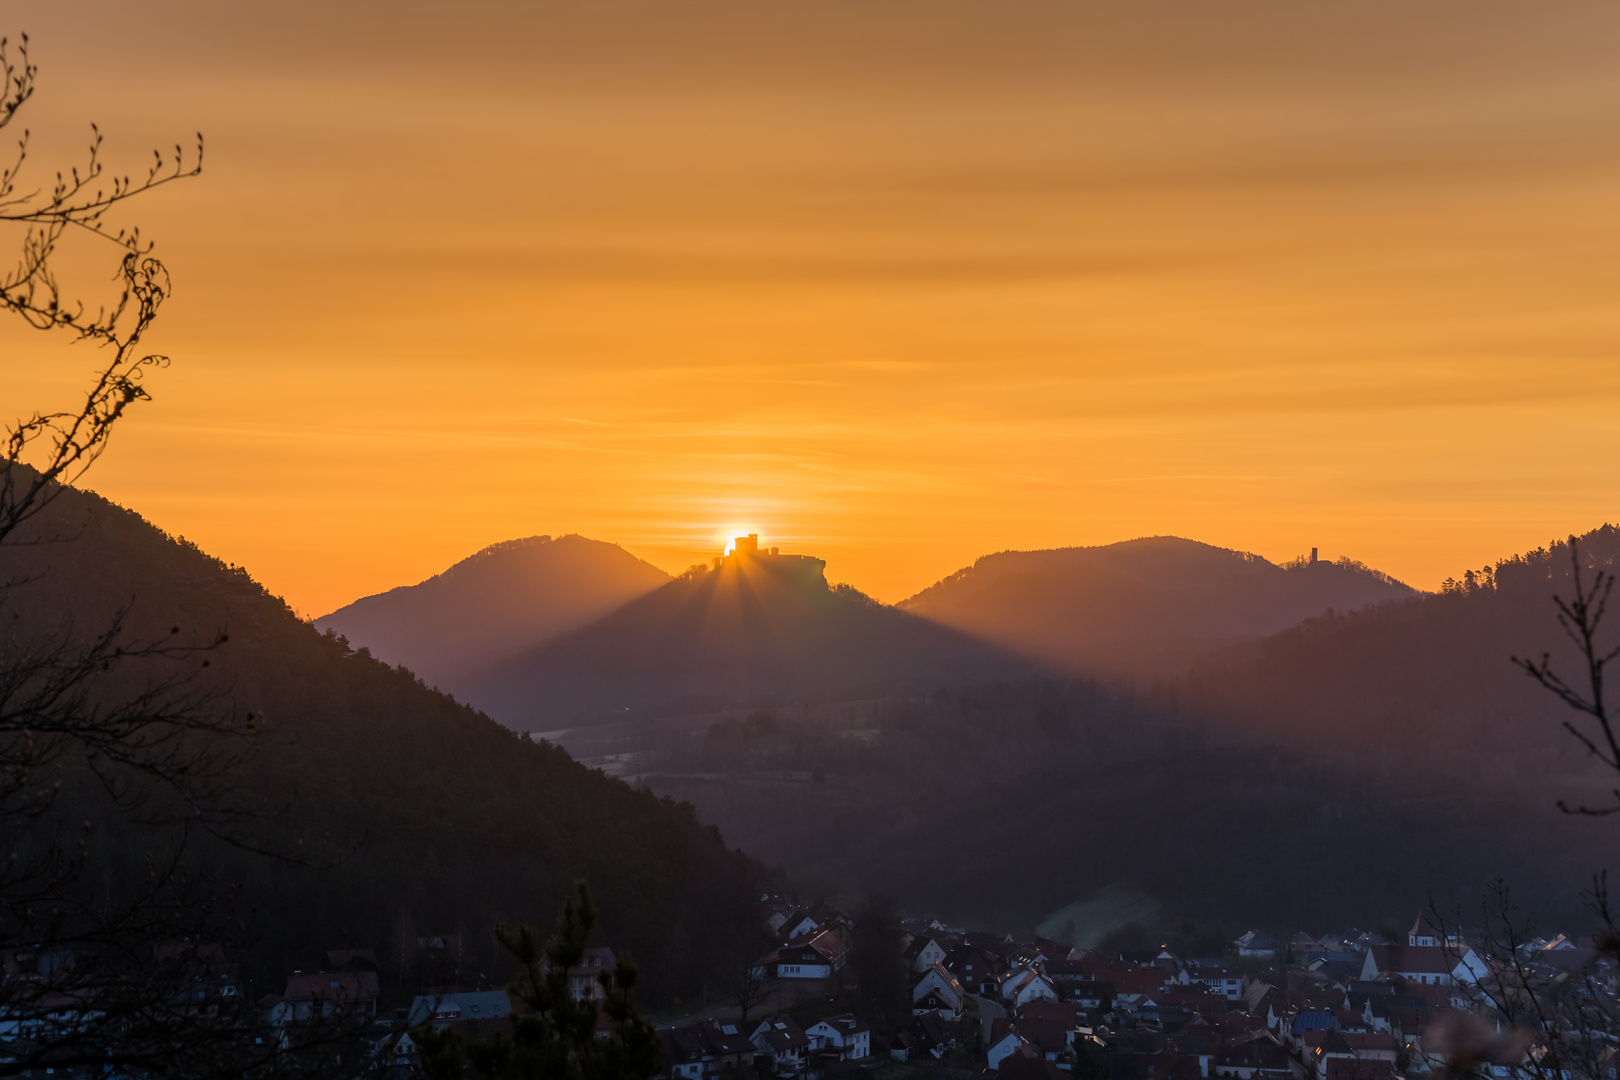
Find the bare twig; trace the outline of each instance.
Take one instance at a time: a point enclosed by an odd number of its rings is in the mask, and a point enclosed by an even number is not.
[[[0,276],[0,306],[39,330],[60,330],[109,350],[77,412],[37,412],[14,425],[9,431],[0,470],[0,544],[53,499],[62,486],[76,482],[105,449],[115,424],[131,404],[150,399],[143,382],[147,371],[168,364],[166,356],[141,352],[141,341],[170,292],[169,274],[137,227],[113,227],[106,215],[131,199],[178,180],[199,176],[204,156],[201,135],[190,155],[176,145],[172,156],[157,151],[144,177],[108,175],[102,153],[103,134],[94,126],[85,164],[58,172],[50,187],[19,192],[17,184],[29,157],[29,133],[23,132],[14,158],[0,169],[0,222],[20,226],[23,232],[17,266]],[[85,303],[65,300],[52,262],[68,233],[82,233],[112,244],[118,258],[115,295],[91,312]],[[0,37],[0,131],[8,127],[34,93],[37,75],[25,34],[16,48]],[[32,458],[33,469],[18,468],[25,458]]]
[[[1574,597],[1568,601],[1555,595],[1559,626],[1580,652],[1585,668],[1585,687],[1576,687],[1554,670],[1549,653],[1543,653],[1539,661],[1514,657],[1512,662],[1571,709],[1591,719],[1587,729],[1569,720],[1562,722],[1563,728],[1609,769],[1620,773],[1620,736],[1615,727],[1615,717],[1605,702],[1604,674],[1606,666],[1620,656],[1620,646],[1605,651],[1599,643],[1599,632],[1615,582],[1614,574],[1594,569],[1589,586],[1584,579],[1577,537],[1571,536],[1569,540]],[[1615,788],[1613,805],[1598,807],[1579,806],[1572,808],[1561,799],[1557,804],[1563,812],[1597,817],[1620,813],[1620,788]]]

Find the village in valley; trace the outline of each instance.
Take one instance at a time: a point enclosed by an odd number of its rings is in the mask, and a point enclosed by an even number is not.
[[[1620,1056],[1600,1022],[1616,1015],[1617,967],[1593,944],[1563,937],[1501,943],[1478,934],[1442,928],[1422,911],[1404,935],[1361,931],[1287,937],[1252,929],[1215,956],[1180,955],[1170,947],[1136,951],[1078,948],[1030,933],[982,931],[906,919],[880,953],[902,966],[909,1009],[885,1010],[862,983],[863,969],[856,919],[823,900],[805,908],[768,895],[761,904],[766,927],[780,944],[755,960],[737,984],[708,993],[698,1012],[658,1023],[663,1075],[673,1080],[780,1077],[813,1080],[871,1073],[885,1080],[942,1075],[1038,1080],[1084,1077],[1100,1080],[1386,1080],[1452,1076],[1462,1063],[1486,1077],[1615,1076]],[[369,1074],[402,1079],[420,1074],[416,1036],[428,1028],[479,1037],[508,1028],[515,1004],[501,988],[433,987],[385,1016],[382,974],[370,949],[330,952],[326,971],[290,975],[283,991],[258,1001],[266,1021],[285,1030],[339,1014],[370,1016],[374,1026]],[[578,1000],[603,999],[616,961],[613,948],[595,945],[569,974],[568,990]],[[442,951],[456,942],[433,937],[423,945]]]
[[[1599,1015],[1614,1016],[1615,964],[1564,937],[1523,943],[1508,957],[1492,956],[1486,942],[1462,933],[1444,933],[1422,912],[1404,936],[1355,931],[1316,938],[1301,932],[1287,941],[1253,930],[1233,941],[1223,957],[1187,957],[1165,949],[1129,952],[1077,948],[1027,933],[994,933],[947,926],[937,920],[903,923],[901,943],[909,981],[910,1016],[879,1033],[851,1012],[820,1017],[802,1004],[786,1013],[737,1022],[709,1018],[663,1031],[670,1075],[698,1080],[751,1066],[759,1076],[816,1076],[856,1067],[912,1066],[904,1072],[947,1072],[1035,1080],[1082,1076],[1127,1080],[1189,1080],[1222,1076],[1240,1080],[1363,1080],[1443,1074],[1453,1068],[1462,1032],[1500,1035],[1515,1025],[1501,1008],[1502,989],[1520,983],[1556,1013],[1551,998],[1581,994]],[[852,920],[831,906],[792,911],[777,901],[768,922],[786,941],[755,968],[782,987],[802,980],[837,989],[849,963]],[[1601,1076],[1613,1077],[1616,1054],[1607,1037],[1596,1037]],[[1522,1063],[1504,1060],[1483,1066],[1495,1076],[1517,1075]],[[1523,1045],[1516,1049],[1545,1066],[1546,1046]]]

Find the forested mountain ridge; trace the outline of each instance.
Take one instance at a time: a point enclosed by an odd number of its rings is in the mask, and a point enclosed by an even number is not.
[[[1555,800],[1599,802],[1612,784],[1559,725],[1569,714],[1508,661],[1549,651],[1574,678],[1550,597],[1571,594],[1567,546],[1555,545],[1466,575],[1438,595],[1411,593],[1349,613],[1323,613],[1279,633],[1210,652],[1192,671],[1123,692],[1104,679],[949,683],[910,697],[803,710],[716,713],[703,725],[604,730],[596,754],[612,753],[651,787],[695,803],[749,851],[781,852],[790,872],[819,887],[886,890],[918,908],[997,925],[1095,925],[1108,897],[1128,897],[1139,909],[1204,920],[1268,919],[1294,925],[1389,916],[1429,899],[1472,916],[1491,880],[1503,876],[1528,914],[1583,919],[1579,893],[1592,873],[1617,864],[1612,822],[1560,814]],[[1620,532],[1606,527],[1582,539],[1585,566],[1613,571],[1620,562]],[[1265,563],[1252,572],[1381,578],[1353,565],[1278,568]],[[589,759],[594,730],[568,732],[566,744]],[[1231,568],[1231,554],[1191,545],[1193,556]]]
[[[1350,560],[1274,564],[1258,556],[1173,537],[1152,537],[1101,546],[1002,552],[984,557],[899,604],[899,608],[1079,673],[1158,677],[1177,674],[1198,654],[1233,641],[1274,633],[1328,609],[1349,610],[1414,595],[1408,586]]]
[[[1560,729],[1569,712],[1510,662],[1516,657],[1538,660],[1546,653],[1570,678],[1584,678],[1575,652],[1558,625],[1553,595],[1573,596],[1569,544],[1557,542],[1450,580],[1442,591],[1359,611],[1325,613],[1276,635],[1211,654],[1164,688],[1164,699],[1183,714],[1223,728],[1264,737],[1288,737],[1352,754],[1360,748],[1395,746],[1438,771],[1509,770],[1518,781],[1544,772],[1548,780],[1578,785],[1605,779],[1585,767],[1586,753]],[[1620,565],[1620,530],[1607,524],[1577,539],[1583,569],[1613,573]],[[1620,641],[1620,621],[1612,611],[1605,632],[1610,646]]]
[[[879,696],[1035,672],[1042,665],[876,601],[847,586],[829,587],[819,558],[733,554],[718,569],[699,567],[588,626],[560,636],[463,682],[465,696],[496,718],[520,730],[547,730],[625,716]]]
[[[530,537],[492,545],[422,582],[362,598],[314,621],[319,630],[335,630],[356,647],[366,647],[383,661],[408,666],[432,685],[454,690],[458,678],[558,634],[584,625],[670,580],[665,572],[611,544],[576,535]]]
[[[256,713],[268,726],[268,736],[231,779],[238,796],[267,810],[255,836],[312,856],[293,865],[194,839],[193,857],[210,870],[242,886],[241,908],[256,912],[260,965],[272,972],[304,967],[333,947],[370,947],[383,954],[405,924],[433,934],[463,929],[474,971],[494,972],[490,925],[503,918],[549,925],[559,898],[577,877],[590,880],[602,909],[604,942],[631,949],[644,969],[647,994],[659,999],[688,993],[704,975],[706,957],[722,950],[752,903],[758,870],[683,807],[584,768],[559,749],[524,739],[418,680],[314,629],[248,576],[91,493],[69,490],[27,528],[33,543],[0,547],[0,578],[14,582],[5,606],[10,640],[77,639],[100,632],[125,609],[125,638],[208,642],[222,629],[230,638],[192,672],[193,686],[214,696],[206,707]],[[58,813],[66,822],[93,821],[92,856],[111,896],[124,874],[138,874],[153,841],[118,820],[71,771]],[[136,674],[137,681],[173,674],[156,664]]]

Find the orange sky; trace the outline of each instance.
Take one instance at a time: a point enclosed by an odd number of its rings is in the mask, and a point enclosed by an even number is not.
[[[176,358],[89,484],[252,572],[308,615],[435,572],[489,542],[534,533],[584,532],[676,570],[715,551],[724,525],[751,525],[770,543],[827,557],[830,577],[896,601],[987,552],[1173,533],[1284,559],[1314,547],[1359,558],[1418,585],[1616,517],[1620,410],[1620,7],[1599,2],[1129,3],[935,0],[427,5],[378,2],[105,4],[9,3],[6,30],[32,33],[42,86],[28,116],[42,159],[74,147],[93,118],[132,169],[152,145],[208,134],[206,176],[155,196],[135,217],[157,239],[178,283],[156,343]],[[93,357],[0,324],[0,413],[63,402]]]

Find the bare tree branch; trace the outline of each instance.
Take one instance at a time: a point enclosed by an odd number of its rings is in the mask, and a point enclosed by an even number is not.
[[[1620,732],[1616,732],[1615,717],[1605,701],[1605,667],[1620,655],[1620,646],[1605,651],[1599,643],[1599,632],[1615,582],[1615,574],[1594,569],[1589,586],[1585,581],[1577,537],[1570,536],[1569,542],[1574,597],[1570,600],[1554,595],[1560,628],[1579,651],[1585,667],[1583,688],[1576,687],[1554,670],[1549,653],[1543,653],[1539,661],[1513,657],[1512,662],[1571,709],[1589,718],[1586,729],[1567,719],[1562,725],[1575,739],[1608,768],[1620,773]],[[1613,790],[1614,803],[1599,807],[1578,806],[1573,808],[1561,800],[1557,803],[1562,812],[1590,816],[1606,816],[1620,812],[1620,789]]]
[[[0,306],[39,330],[60,330],[109,351],[77,412],[37,412],[10,428],[0,469],[0,543],[52,500],[61,487],[76,482],[105,449],[114,427],[130,405],[150,398],[143,384],[147,371],[168,364],[167,356],[141,352],[141,341],[170,292],[169,274],[137,227],[114,228],[107,219],[108,212],[156,188],[201,174],[203,154],[202,136],[189,155],[177,145],[172,156],[157,151],[144,177],[109,175],[102,155],[103,135],[94,125],[85,163],[57,173],[50,187],[19,192],[18,184],[29,157],[29,133],[24,131],[12,162],[0,168],[0,222],[19,226],[23,232],[16,267],[0,276]],[[82,233],[110,244],[117,257],[116,293],[91,311],[85,302],[65,300],[53,261],[66,234]],[[0,132],[9,127],[34,93],[37,75],[25,34],[17,46],[0,37]],[[31,458],[32,471],[16,467]]]

